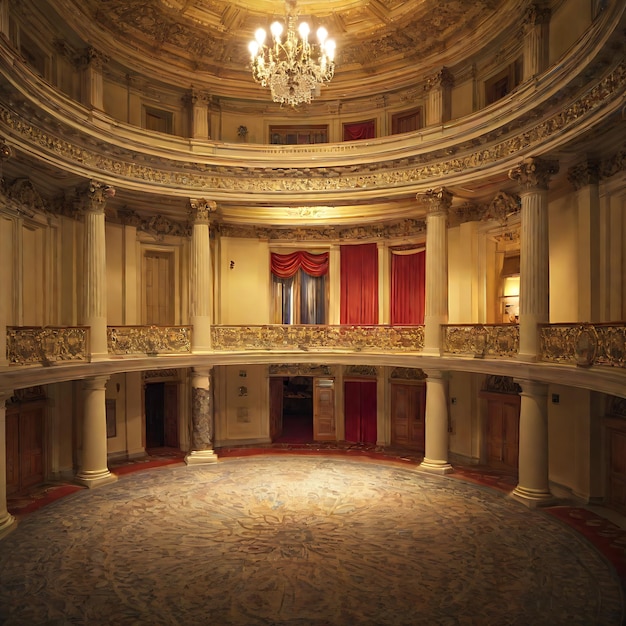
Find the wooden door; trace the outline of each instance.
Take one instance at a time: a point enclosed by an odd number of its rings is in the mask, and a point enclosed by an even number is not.
[[[178,414],[178,383],[174,382],[164,384],[164,446],[174,448],[178,448],[179,444],[178,429],[179,425]]]
[[[170,325],[174,323],[174,291],[173,268],[173,253],[150,251],[144,254],[144,275],[145,285],[144,294],[145,324]]]
[[[7,494],[15,493],[40,483],[44,480],[45,467],[44,462],[44,426],[45,404],[41,402],[27,403],[7,408],[6,417],[6,448]]]
[[[607,428],[608,459],[607,496],[607,504],[622,514],[626,515],[626,426],[619,428]],[[617,423],[617,419],[612,421]]]
[[[487,401],[486,455],[486,460],[488,464],[505,467],[517,470],[519,454],[519,424],[520,402],[519,396],[511,394],[483,393],[482,395]]]
[[[326,378],[315,378],[313,389],[313,422],[314,440],[321,441],[336,440],[336,435],[335,415],[334,406],[334,379]]]
[[[284,377],[270,377],[270,438],[272,441],[281,436],[283,428],[283,399]]]
[[[391,404],[391,438],[392,444],[417,450],[424,452],[425,446],[425,384],[398,383],[392,382],[390,386]]]

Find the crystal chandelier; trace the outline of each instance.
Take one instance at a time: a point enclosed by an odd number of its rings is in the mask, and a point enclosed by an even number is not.
[[[249,45],[253,77],[255,81],[266,87],[270,87],[273,101],[294,106],[303,103],[310,103],[319,86],[330,81],[334,74],[334,66],[335,42],[329,38],[325,27],[320,27],[317,31],[318,44],[310,44],[308,37],[311,29],[306,22],[302,22],[296,31],[296,0],[287,0],[287,31],[285,39],[281,39],[283,32],[283,25],[279,22],[274,22],[270,28],[273,41],[273,45],[265,45],[266,33],[261,27],[255,31],[255,38]]]

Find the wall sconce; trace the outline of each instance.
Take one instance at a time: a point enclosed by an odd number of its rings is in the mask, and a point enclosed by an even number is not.
[[[230,262],[230,268],[231,270],[234,269],[235,265],[235,263],[232,259]]]

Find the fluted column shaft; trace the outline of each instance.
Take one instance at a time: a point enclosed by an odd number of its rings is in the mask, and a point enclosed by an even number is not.
[[[529,159],[509,172],[509,176],[521,184],[520,284],[520,317],[519,321],[520,339],[518,356],[521,360],[536,361],[539,353],[539,325],[549,322],[549,249],[548,226],[548,196],[547,187],[550,174],[556,173],[559,167],[555,164],[537,159]]]
[[[84,305],[83,324],[90,327],[90,349],[92,360],[107,358],[107,310],[106,259],[105,210],[106,198],[113,196],[115,192],[111,187],[92,182],[87,193],[84,214]]]
[[[519,436],[519,455],[518,484],[512,495],[531,506],[544,503],[552,498],[549,488],[547,400],[548,390],[547,384],[528,380],[516,380],[522,387],[521,394]]]
[[[217,462],[217,457],[213,451],[214,427],[213,394],[211,376],[211,368],[194,368],[192,372],[191,386],[192,398],[192,426],[191,451],[185,458],[187,465],[204,464]]]
[[[100,110],[104,110],[104,93],[103,70],[103,65],[107,60],[105,56],[97,51],[93,48],[87,48],[84,52],[81,60],[82,62],[83,100],[85,105],[92,108]]]
[[[441,346],[441,325],[448,322],[448,261],[447,238],[447,215],[452,199],[452,195],[444,189],[430,190],[423,194],[418,194],[417,198],[426,205],[427,210],[426,227],[426,257],[425,280],[425,315],[424,354],[439,355]]]
[[[108,470],[107,449],[105,389],[108,376],[97,376],[83,381],[83,397],[84,407],[82,437],[82,451],[79,471],[76,476],[76,481],[90,488],[115,481],[117,477]]]
[[[191,299],[190,306],[190,317],[193,328],[192,339],[192,352],[206,352],[211,350],[211,318],[212,296],[212,274],[210,244],[210,212],[215,210],[215,203],[203,200],[191,200],[192,213],[194,217],[191,245],[190,292]]]
[[[452,468],[448,460],[449,454],[448,409],[447,393],[448,381],[446,375],[439,371],[428,370],[426,382],[425,433],[425,455],[420,467],[431,472],[442,473],[452,472]]]
[[[528,80],[544,71],[548,67],[549,59],[549,33],[550,9],[534,4],[528,8],[525,18],[524,23],[523,58],[523,81]]]
[[[6,402],[10,397],[10,392],[6,392],[0,391],[0,538],[12,529],[15,523],[15,518],[8,512],[6,495],[7,473],[6,440]]]

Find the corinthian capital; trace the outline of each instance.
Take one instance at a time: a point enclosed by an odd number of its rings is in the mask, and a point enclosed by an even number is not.
[[[97,212],[104,212],[107,200],[115,196],[115,188],[107,184],[92,180],[85,191],[81,195],[82,203],[84,211]]]
[[[190,210],[191,218],[195,224],[205,223],[209,223],[210,219],[210,214],[215,212],[217,209],[216,201],[202,199],[190,199]]]
[[[78,59],[78,65],[83,68],[90,67],[100,71],[105,63],[106,64],[109,60],[107,56],[101,52],[90,46],[83,50]]]
[[[183,101],[187,104],[193,106],[207,106],[210,102],[210,93],[205,91],[201,91],[193,88],[185,94]]]
[[[523,190],[530,190],[537,189],[546,190],[551,176],[559,172],[559,167],[558,162],[554,161],[549,161],[538,158],[528,158],[518,165],[509,171],[509,178],[517,182]]]
[[[447,214],[450,208],[453,198],[453,194],[443,187],[432,189],[416,194],[416,198],[420,204],[426,208],[427,214],[436,214],[440,213]]]
[[[425,91],[429,91],[433,89],[440,89],[446,87],[452,87],[454,83],[454,79],[452,74],[445,66],[441,70],[427,78],[424,88]]]
[[[524,28],[527,29],[532,28],[539,25],[548,23],[551,16],[551,9],[541,5],[542,4],[533,3],[528,8],[525,14],[523,22]]]

